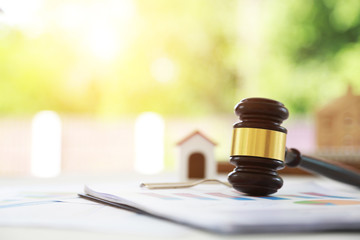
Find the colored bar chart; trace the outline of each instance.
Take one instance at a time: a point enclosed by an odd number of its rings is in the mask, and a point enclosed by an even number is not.
[[[352,200],[335,200],[329,199],[331,200],[318,200],[300,201],[293,202],[296,204],[300,204],[317,205],[334,205],[332,206],[341,205],[359,205],[360,203],[360,201]]]
[[[206,197],[207,196],[202,196],[197,194],[185,193],[175,193],[175,195],[176,195],[189,198],[203,200],[215,200],[217,199]]]
[[[165,200],[181,200],[181,198],[179,198],[167,195],[156,193],[142,193],[142,194],[153,197],[159,198]]]
[[[253,200],[255,199],[244,197],[236,196],[220,193],[206,193],[209,195],[216,196],[214,197],[226,198],[236,200]]]
[[[333,198],[344,199],[351,199],[351,197],[341,196],[328,195],[314,192],[303,192],[303,194],[314,196],[319,197]]]
[[[356,199],[352,197],[343,196],[337,195],[327,195],[322,193],[314,192],[301,192],[297,194],[289,194],[279,195],[260,197],[250,196],[246,196],[236,192],[207,192],[199,193],[179,192],[165,193],[147,192],[141,194],[160,199],[165,200],[184,200],[188,199],[205,200],[220,200],[225,199],[239,201],[252,201],[250,202],[259,201],[275,201],[279,202],[284,201],[290,203],[308,205],[325,205],[329,206],[344,205],[360,205],[360,199]]]

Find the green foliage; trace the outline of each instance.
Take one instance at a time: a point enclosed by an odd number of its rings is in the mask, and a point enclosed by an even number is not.
[[[291,0],[285,4],[280,1],[272,1],[268,2],[274,10],[269,16],[267,27],[273,29],[266,34],[272,47],[262,68],[262,79],[266,89],[262,89],[264,93],[282,99],[293,113],[307,113],[315,110],[325,103],[338,96],[345,94],[347,85],[351,84],[358,93],[360,89],[360,83],[359,78],[360,70],[357,66],[360,47],[360,1],[352,1],[315,0],[309,1]],[[271,88],[271,94],[267,89],[276,84],[277,88]]]
[[[137,114],[144,111],[155,111],[165,115],[194,115],[231,113],[235,103],[251,93],[243,86],[255,84],[257,96],[268,97],[283,101],[293,113],[309,113],[331,99],[344,93],[348,83],[353,85],[355,92],[360,92],[358,57],[360,53],[360,1],[312,0],[308,1],[296,0],[283,1],[277,0],[254,2],[210,0],[183,1],[179,0],[95,1],[69,0],[59,1],[51,0],[34,15],[41,20],[34,25],[19,26],[0,21],[0,114],[31,114],[44,108],[66,113],[80,113],[102,115]],[[249,10],[246,3],[260,10],[260,16],[248,15],[254,19],[258,19],[260,35],[260,54],[252,56],[249,42],[243,42],[238,29],[249,24],[238,14],[246,14]],[[30,31],[40,23],[42,31]],[[1,19],[6,18],[7,11],[4,7]],[[133,15],[129,14],[133,4],[135,11]],[[250,55],[243,53],[249,48]],[[248,31],[255,30],[248,26]],[[130,10],[121,12],[122,8]]]
[[[113,25],[116,34],[120,35],[119,40],[128,39],[127,43],[117,43],[125,46],[111,59],[103,59],[91,54],[91,48],[85,48],[87,39],[86,30],[99,30],[91,26],[82,26],[83,35],[62,28],[60,19],[56,19],[48,25],[44,32],[35,38],[30,38],[14,27],[4,26],[9,33],[0,38],[1,57],[0,82],[2,99],[0,107],[0,114],[17,113],[31,113],[43,109],[52,109],[57,111],[107,115],[134,114],[145,111],[154,111],[164,114],[199,114],[220,112],[232,107],[228,100],[234,98],[236,82],[236,65],[232,60],[236,44],[235,35],[235,25],[232,21],[236,13],[236,1],[223,2],[218,0],[204,1],[167,1],[163,0],[147,1],[135,1],[136,16],[124,23],[113,20],[107,11],[111,11],[111,1],[104,1],[106,12],[99,11],[98,19],[94,19],[94,24],[102,20]],[[152,72],[152,65],[159,59],[167,59],[173,63],[175,71],[171,79],[164,81],[157,81]],[[48,11],[56,16],[56,10],[64,7],[75,8],[74,2],[81,6],[84,12],[79,12],[77,18],[73,18],[72,23],[75,27],[86,17],[87,5],[79,1],[55,2]],[[112,26],[102,25],[104,29]]]

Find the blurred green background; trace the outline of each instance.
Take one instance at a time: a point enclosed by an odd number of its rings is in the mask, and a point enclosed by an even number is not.
[[[126,0],[122,1],[108,0],[36,0],[30,1],[10,0],[0,2],[0,112],[1,116],[16,115],[30,115],[44,109],[50,109],[62,113],[71,113],[104,116],[134,115],[146,111],[153,111],[166,116],[202,116],[232,112],[235,104],[244,97],[257,96],[273,98],[284,102],[292,114],[307,114],[328,101],[343,94],[348,84],[352,85],[355,93],[360,91],[360,69],[359,65],[360,47],[360,1],[354,0],[341,1],[329,0],[306,1],[298,0],[281,1],[277,0],[250,1],[244,0],[200,0],[194,1],[172,0]]]
[[[360,40],[360,0],[339,1],[331,0],[225,0],[0,0],[0,166],[0,175],[27,175],[34,164],[35,141],[34,118],[40,111],[51,110],[47,116],[59,123],[58,150],[54,156],[47,156],[43,159],[61,159],[61,173],[97,172],[115,172],[132,169],[137,156],[136,123],[138,117],[147,112],[157,113],[160,119],[158,135],[164,134],[158,153],[163,155],[165,169],[176,168],[174,149],[177,142],[195,130],[199,130],[218,144],[215,151],[215,158],[219,161],[228,161],[233,123],[237,120],[233,112],[234,106],[242,99],[248,97],[267,97],[283,102],[290,112],[290,119],[283,124],[289,131],[287,143],[309,153],[316,151],[314,115],[316,110],[340,96],[345,95],[348,85],[352,86],[354,94],[360,93]],[[141,132],[154,129],[154,123],[145,120]],[[45,143],[50,142],[46,135],[39,150],[46,150]],[[39,124],[39,132],[48,133],[44,124]]]

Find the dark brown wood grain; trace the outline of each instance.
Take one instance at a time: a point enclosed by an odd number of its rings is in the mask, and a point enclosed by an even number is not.
[[[283,184],[282,178],[278,175],[277,170],[284,168],[284,162],[280,160],[250,156],[230,156],[230,163],[234,165],[235,169],[228,175],[228,181],[232,184],[233,188],[248,195],[263,196],[275,193]],[[240,121],[234,124],[233,128],[256,128],[272,130],[287,133],[286,128],[282,127],[281,123],[290,116],[288,111],[283,104],[274,100],[262,98],[248,98],[242,100],[235,108],[235,114],[239,117]]]

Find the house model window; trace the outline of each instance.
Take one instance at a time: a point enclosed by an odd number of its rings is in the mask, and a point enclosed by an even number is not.
[[[196,131],[177,143],[177,158],[178,168],[180,175],[181,180],[195,179],[212,178],[215,176],[216,167],[216,163],[214,155],[214,148],[216,144],[199,131]]]

